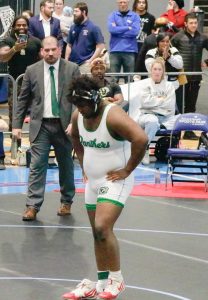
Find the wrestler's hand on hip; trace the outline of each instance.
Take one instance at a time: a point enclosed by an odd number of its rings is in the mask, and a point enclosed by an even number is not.
[[[109,171],[106,176],[106,179],[110,181],[114,181],[113,182],[117,180],[121,180],[124,179],[130,175],[130,173],[124,169],[118,169],[120,170]]]

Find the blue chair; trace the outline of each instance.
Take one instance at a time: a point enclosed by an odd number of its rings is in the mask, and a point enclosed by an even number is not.
[[[171,146],[169,147],[167,155],[168,161],[166,177],[166,189],[167,185],[169,174],[171,175],[171,179],[172,187],[174,182],[204,182],[205,186],[205,190],[207,193],[208,173],[208,116],[202,114],[196,113],[186,113],[179,116],[174,125],[174,127],[171,133],[170,142],[170,146],[173,137],[174,136],[179,135],[179,141],[175,148]],[[197,147],[194,149],[188,146],[188,142],[194,141],[191,139],[188,141],[186,137],[187,147],[181,147],[183,140],[184,132],[190,132],[194,135],[193,131],[199,133],[198,142],[196,137],[196,141]],[[196,175],[198,177],[192,177]]]

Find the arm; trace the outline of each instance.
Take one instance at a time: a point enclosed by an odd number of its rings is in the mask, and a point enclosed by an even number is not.
[[[148,141],[148,139],[145,133],[141,127],[135,122],[119,107],[115,105],[109,112],[107,118],[107,125],[110,130],[117,135],[127,140],[131,143],[131,154],[129,159],[127,162],[126,166],[122,169],[108,172],[107,176],[107,180],[115,181],[116,180],[124,179],[130,175],[130,174],[137,166],[141,161],[144,155]]]
[[[65,59],[68,60],[70,59],[71,51],[71,45],[67,43],[65,54]]]
[[[162,85],[162,89],[159,90],[164,92],[159,92],[159,93],[151,87],[149,83],[150,79],[148,79],[146,84],[147,85],[142,88],[141,95],[141,109],[147,110],[162,111],[166,113],[164,115],[174,114],[175,112],[175,91],[174,86],[172,83],[168,82],[164,79],[159,85]],[[145,86],[145,81],[144,84]]]
[[[111,83],[110,85],[112,89],[112,94],[111,92],[109,96],[107,95],[106,99],[110,102],[112,102],[116,104],[121,104],[124,100],[121,88],[117,83]]]
[[[21,138],[21,134],[22,130],[21,130],[24,120],[25,117],[28,110],[29,104],[30,106],[31,92],[31,86],[29,74],[28,70],[26,70],[26,72],[24,76],[22,85],[19,97],[18,96],[17,102],[15,108],[15,112],[13,117],[12,126],[13,127],[12,131],[13,135],[19,137],[17,138]]]
[[[182,69],[183,67],[183,61],[182,56],[181,56],[176,48],[171,48],[171,54],[169,58],[167,60],[174,68],[178,69]]]
[[[103,43],[99,43],[101,44],[97,44],[96,47],[95,51],[93,55],[90,59],[85,62],[90,63],[94,60],[94,59],[100,56],[101,52],[105,47],[105,44]]]
[[[22,43],[18,43],[17,41],[13,47],[11,47],[7,45],[1,47],[0,50],[0,61],[3,62],[7,62],[13,57],[15,53],[20,52],[23,48],[24,50],[27,44],[26,42]]]
[[[111,34],[123,37],[135,37],[138,35],[140,28],[140,19],[138,15],[136,15],[132,18],[132,23],[130,24],[124,24],[124,21],[122,25],[117,23],[114,17],[114,14],[112,14],[108,19],[108,30]]]
[[[72,120],[71,135],[73,147],[77,155],[80,165],[83,171],[83,163],[84,149],[81,143],[80,142],[78,126],[77,122],[78,120],[78,110],[75,110],[72,116]]]

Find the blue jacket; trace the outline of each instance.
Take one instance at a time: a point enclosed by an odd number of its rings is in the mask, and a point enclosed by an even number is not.
[[[140,30],[140,19],[139,15],[132,11],[130,11],[125,15],[123,16],[119,11],[115,11],[109,16],[108,21],[108,31],[109,31],[111,35],[110,40],[110,52],[133,52],[137,53],[138,51],[138,47],[136,38]]]
[[[36,15],[38,16],[31,17],[29,20],[29,34],[40,39],[41,40],[43,40],[45,37],[44,29],[43,28],[42,21],[40,21],[40,15]],[[51,31],[50,35],[56,37],[59,42],[59,45],[62,46],[63,42],[62,35],[60,27],[60,20],[57,19],[53,17],[51,17],[50,23]]]

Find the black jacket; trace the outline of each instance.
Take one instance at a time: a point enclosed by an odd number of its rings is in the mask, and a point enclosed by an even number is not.
[[[182,30],[176,34],[171,40],[172,45],[177,48],[183,59],[184,65],[184,71],[195,72],[193,71],[200,72],[201,72],[201,65],[203,50],[204,49],[208,50],[208,38],[207,36],[202,34],[197,31],[195,32],[194,36],[190,35],[187,31]],[[189,82],[190,81],[200,81],[202,77],[201,75],[194,75],[192,76],[187,76]]]

